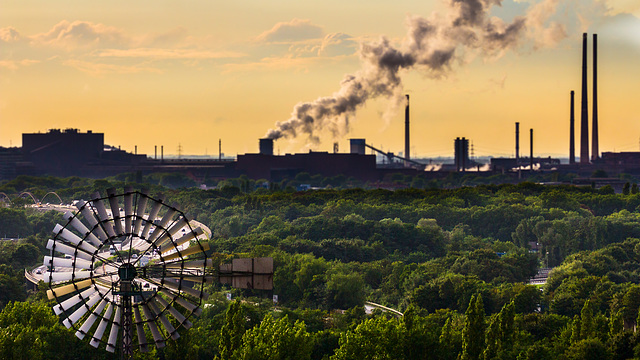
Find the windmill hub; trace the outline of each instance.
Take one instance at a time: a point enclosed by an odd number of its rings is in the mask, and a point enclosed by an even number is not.
[[[137,273],[136,269],[133,264],[129,263],[124,263],[126,264],[121,265],[118,270],[118,274],[121,280],[124,281],[131,281],[136,277]]]

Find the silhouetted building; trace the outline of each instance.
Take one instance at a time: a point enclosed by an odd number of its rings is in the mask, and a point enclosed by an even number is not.
[[[45,133],[22,134],[22,150],[25,161],[30,162],[39,174],[45,174],[57,176],[65,176],[78,175],[78,170],[90,163],[97,162],[104,147],[104,134],[100,133],[93,133],[89,131],[85,133],[80,132],[76,129],[68,129],[62,130],[56,129],[52,129]]]
[[[469,159],[469,143],[468,139],[464,138],[456,138],[454,142],[455,153],[455,161],[456,171],[463,171],[467,168],[471,166]]]
[[[380,176],[376,168],[376,155],[366,155],[347,153],[339,153],[317,152],[310,151],[309,153],[293,154],[287,154],[283,156],[276,156],[261,154],[246,154],[237,156],[236,170],[253,179],[264,179],[274,181],[292,177],[301,172],[306,172],[312,175],[319,174],[325,177],[343,175],[348,178],[353,177],[361,181],[378,180]]]

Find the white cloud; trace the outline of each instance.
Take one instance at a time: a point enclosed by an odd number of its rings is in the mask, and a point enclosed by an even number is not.
[[[318,39],[324,37],[324,30],[319,26],[312,24],[310,20],[306,19],[294,19],[288,22],[280,22],[274,25],[271,29],[264,32],[257,36],[256,41],[263,42],[291,42],[302,41],[310,39]]]
[[[63,65],[71,67],[91,75],[94,76],[102,76],[109,73],[124,74],[147,73],[161,73],[162,71],[147,64],[123,65],[91,62],[73,59],[63,61]]]
[[[169,49],[147,48],[133,48],[131,49],[110,49],[100,50],[92,54],[95,56],[102,57],[125,58],[139,58],[162,59],[210,59],[233,58],[237,58],[247,56],[241,52],[223,51],[218,52],[206,50],[188,49]]]
[[[62,47],[68,49],[74,49],[78,47],[111,48],[121,48],[129,46],[132,43],[132,39],[122,31],[114,27],[83,21],[77,21],[71,22],[64,20],[54,26],[50,31],[33,36],[32,39],[35,43],[40,43],[52,46]]]

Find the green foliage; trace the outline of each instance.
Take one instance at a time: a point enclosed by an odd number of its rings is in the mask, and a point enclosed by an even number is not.
[[[478,294],[473,296],[465,313],[465,320],[464,327],[462,331],[462,351],[461,360],[471,360],[480,359],[485,345],[485,311],[481,295]]]
[[[230,359],[233,355],[242,346],[242,338],[245,332],[245,316],[240,301],[236,300],[229,304],[225,317],[225,322],[220,331],[219,351],[220,359]]]
[[[290,324],[287,316],[275,321],[269,313],[262,321],[260,325],[255,327],[244,334],[242,338],[242,346],[238,349],[236,358],[246,360],[279,360],[310,359],[312,348],[312,338],[305,328],[304,323],[298,321],[294,324]]]
[[[61,326],[48,305],[44,303],[9,302],[0,313],[0,359],[50,359],[63,357],[67,359],[83,359],[90,358],[95,359],[106,358],[106,352],[102,350],[95,350],[87,344],[80,341],[71,333]]]

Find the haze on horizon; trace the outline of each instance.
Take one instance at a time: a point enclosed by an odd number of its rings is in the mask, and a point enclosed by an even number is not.
[[[217,155],[219,138],[227,155],[257,151],[258,140],[278,123],[290,118],[295,105],[335,94],[346,74],[357,74],[363,67],[359,54],[360,44],[371,44],[386,36],[391,47],[399,49],[406,45],[407,28],[416,17],[445,19],[451,14],[447,2],[402,0],[393,3],[364,1],[308,3],[283,0],[272,2],[240,1],[218,4],[202,0],[185,3],[146,0],[137,2],[79,3],[66,0],[47,2],[1,0],[0,21],[0,146],[20,146],[22,132],[44,132],[51,128],[76,128],[105,133],[105,143],[152,155],[155,145],[164,145],[165,154],[175,154],[180,143],[183,153]],[[528,149],[528,128],[535,128],[535,154],[568,156],[569,91],[576,90],[576,109],[580,109],[581,33],[589,32],[589,55],[591,51],[591,33],[598,33],[598,101],[601,151],[639,151],[640,105],[636,96],[640,79],[640,4],[633,0],[506,0],[490,9],[490,23],[509,24],[535,8],[548,13],[539,23],[531,23],[519,41],[509,49],[488,52],[481,48],[458,49],[452,65],[440,74],[421,67],[399,69],[402,85],[396,94],[411,94],[412,157],[453,156],[453,138],[466,137],[473,142],[476,156],[514,154],[514,121],[521,124],[521,149]],[[348,120],[348,131],[318,133],[315,143],[306,136],[278,139],[275,152],[330,151],[336,138],[342,151],[348,151],[348,138],[366,138],[368,143],[397,153],[403,150],[404,120],[395,96],[380,96],[367,100]]]

